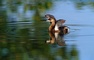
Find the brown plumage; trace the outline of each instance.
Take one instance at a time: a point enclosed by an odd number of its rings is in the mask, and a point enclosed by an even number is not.
[[[63,32],[61,33],[65,34],[69,32],[69,28],[68,27],[63,25],[65,22],[65,20],[64,19],[60,19],[56,21],[55,17],[53,15],[47,14],[45,16],[50,23],[49,30],[48,28],[49,31],[58,32]]]

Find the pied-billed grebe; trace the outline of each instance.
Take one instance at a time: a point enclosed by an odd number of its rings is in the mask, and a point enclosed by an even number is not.
[[[65,34],[69,32],[69,28],[68,27],[63,25],[65,22],[65,20],[61,19],[60,19],[56,21],[55,17],[53,15],[47,14],[44,16],[48,19],[46,20],[50,22],[49,31],[59,32],[63,32],[63,34]]]

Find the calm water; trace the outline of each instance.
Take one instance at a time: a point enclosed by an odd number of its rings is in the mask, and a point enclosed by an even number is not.
[[[21,1],[16,0],[12,1],[8,0],[0,0],[0,60],[93,60],[94,58],[94,46],[93,48],[94,43],[93,38],[94,40],[94,1],[84,0],[49,0],[51,1],[41,0],[40,2],[36,0],[37,1],[29,0],[19,0]],[[70,33],[66,35],[61,35],[56,33],[54,34],[48,32],[49,23],[44,20],[43,18],[45,14],[51,14],[55,16],[57,20],[60,19],[64,19],[66,20],[65,25],[69,27],[70,29]],[[56,36],[57,36],[56,40],[54,40]],[[46,43],[49,41],[50,41],[50,43]]]

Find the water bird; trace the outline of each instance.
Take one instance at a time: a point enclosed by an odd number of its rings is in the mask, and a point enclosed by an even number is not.
[[[50,25],[48,29],[50,32],[56,32],[65,34],[69,33],[69,28],[66,26],[64,24],[66,20],[62,19],[56,20],[56,19],[53,15],[49,14],[46,14],[45,16],[48,22],[49,20],[50,24]]]

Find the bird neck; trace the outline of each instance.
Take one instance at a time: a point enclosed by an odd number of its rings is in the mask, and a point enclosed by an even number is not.
[[[51,23],[49,27],[49,31],[53,31],[55,27],[56,23],[56,21],[57,20],[53,19],[52,18]]]

